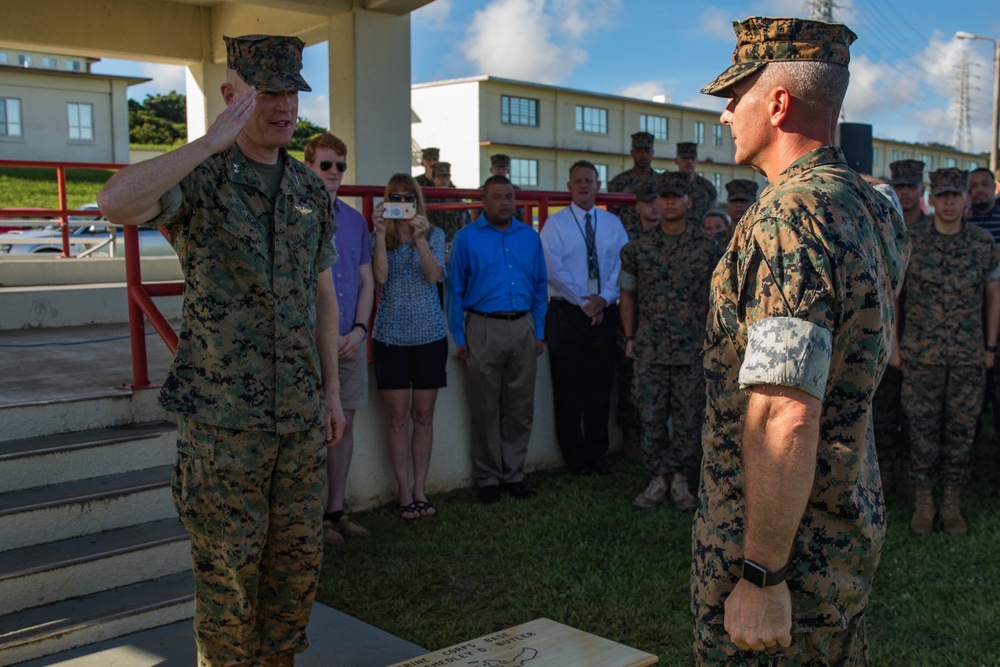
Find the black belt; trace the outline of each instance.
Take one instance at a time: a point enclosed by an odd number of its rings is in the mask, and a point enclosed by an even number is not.
[[[507,311],[483,312],[472,309],[466,309],[469,313],[492,319],[498,319],[510,321],[516,320],[526,315],[530,311]]]

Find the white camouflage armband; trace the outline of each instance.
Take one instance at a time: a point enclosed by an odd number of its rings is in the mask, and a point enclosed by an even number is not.
[[[748,343],[744,361],[740,370],[739,381],[741,388],[757,385],[774,385],[795,387],[821,400],[825,393],[832,353],[832,335],[828,330],[805,320],[789,317],[772,317],[754,323],[748,330]]]

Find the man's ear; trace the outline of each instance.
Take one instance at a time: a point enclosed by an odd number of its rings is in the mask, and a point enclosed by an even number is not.
[[[225,102],[228,107],[236,95],[235,91],[233,87],[230,83],[226,82],[221,85],[220,89]]]
[[[794,102],[792,96],[786,87],[780,85],[775,87],[769,92],[767,102],[767,107],[771,124],[774,127],[779,127],[787,121],[791,108]]]

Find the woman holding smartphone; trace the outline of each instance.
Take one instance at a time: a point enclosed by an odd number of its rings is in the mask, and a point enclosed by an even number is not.
[[[372,335],[376,382],[387,411],[387,447],[399,490],[399,515],[407,521],[436,515],[437,511],[426,496],[425,483],[432,451],[434,411],[438,389],[446,385],[446,365],[448,350],[445,322],[436,286],[444,280],[445,235],[443,231],[428,224],[422,192],[414,179],[406,174],[394,174],[385,188],[384,200],[373,211],[373,272],[380,294]]]

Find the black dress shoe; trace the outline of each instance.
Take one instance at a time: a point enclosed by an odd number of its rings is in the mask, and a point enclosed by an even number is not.
[[[536,492],[530,488],[523,482],[508,483],[502,485],[502,489],[511,496],[516,499],[529,499],[536,496]]]
[[[482,504],[493,504],[499,502],[501,498],[501,493],[499,485],[490,485],[481,487],[480,486],[479,493]]]

